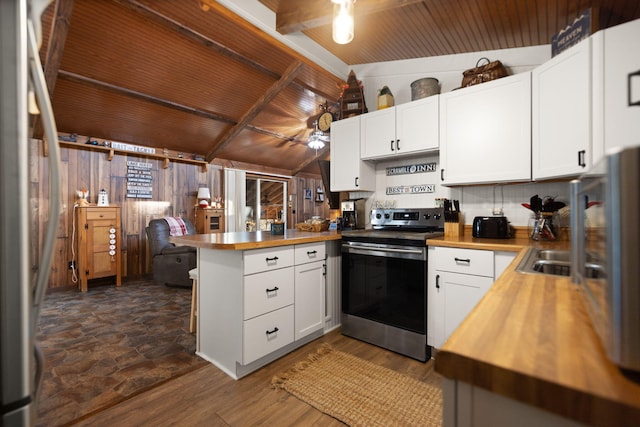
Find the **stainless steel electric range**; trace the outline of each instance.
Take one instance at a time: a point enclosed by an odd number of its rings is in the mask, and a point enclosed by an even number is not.
[[[371,229],[342,231],[342,334],[371,343],[422,361],[429,359],[432,352],[426,341],[427,331],[427,239],[444,235],[444,213],[442,208],[420,208],[416,209],[373,209],[370,215]]]

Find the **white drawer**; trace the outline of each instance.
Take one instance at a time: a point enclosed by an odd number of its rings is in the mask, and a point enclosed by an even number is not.
[[[267,248],[261,249],[256,249],[244,251],[244,273],[245,275],[287,267],[294,265],[294,254],[293,245],[289,245],[282,247]]]
[[[293,304],[283,308],[249,320],[244,322],[243,348],[243,360],[242,364],[246,365],[284,346],[293,342],[294,334],[294,309]]]
[[[320,261],[325,259],[326,247],[324,242],[315,242],[317,243],[312,243],[297,245],[295,245],[295,265],[298,265],[310,262]]]
[[[490,277],[494,278],[494,268],[493,251],[442,247],[435,247],[435,260],[429,260],[429,262],[435,262],[434,266],[436,270]]]
[[[283,307],[294,303],[294,267],[289,267],[281,269],[245,276],[244,281],[244,320],[246,320]]]

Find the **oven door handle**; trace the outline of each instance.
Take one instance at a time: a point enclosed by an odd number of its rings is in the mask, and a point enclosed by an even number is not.
[[[388,248],[380,247],[366,246],[354,245],[352,244],[348,246],[351,249],[356,249],[372,251],[385,252],[399,253],[422,254],[424,250],[418,249],[410,249]]]

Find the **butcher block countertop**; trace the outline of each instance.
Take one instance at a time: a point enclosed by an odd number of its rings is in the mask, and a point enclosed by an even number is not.
[[[435,370],[450,379],[458,380],[589,425],[600,426],[621,426],[640,425],[640,382],[634,382],[624,377],[616,366],[608,360],[592,325],[582,300],[581,290],[568,278],[557,276],[520,273],[515,270],[527,251],[522,250],[480,302],[438,351],[435,362]],[[445,238],[429,240],[428,245],[504,251],[515,251],[521,243],[524,250],[531,244],[527,241],[505,240],[506,246],[490,241],[463,237],[458,239]],[[551,242],[543,245],[563,245]]]
[[[177,244],[210,249],[240,250],[264,248],[298,244],[309,243],[341,239],[340,233],[333,230],[321,232],[307,232],[294,229],[287,229],[283,235],[272,235],[269,231],[247,232],[236,232],[205,234],[200,234],[184,236],[173,236],[169,238],[171,242]]]

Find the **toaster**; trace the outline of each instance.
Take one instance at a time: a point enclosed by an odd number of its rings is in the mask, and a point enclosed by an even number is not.
[[[472,232],[473,237],[480,238],[487,238],[502,239],[511,237],[511,228],[506,217],[502,216],[490,216],[486,217],[475,217],[473,221]]]

